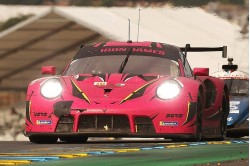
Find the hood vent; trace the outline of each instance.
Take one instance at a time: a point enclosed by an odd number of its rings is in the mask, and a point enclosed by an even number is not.
[[[108,96],[109,94],[113,89],[104,89],[104,96]]]
[[[136,76],[147,82],[152,80],[158,78],[158,76],[151,76],[139,75],[130,74],[126,75],[126,77],[124,79],[125,81],[128,80],[133,77],[137,77]]]

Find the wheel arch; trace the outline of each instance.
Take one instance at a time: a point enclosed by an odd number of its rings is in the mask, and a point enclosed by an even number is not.
[[[205,104],[203,99],[204,97],[204,90],[202,85],[200,85],[198,91],[200,94],[201,95],[202,107],[204,110],[204,106]]]

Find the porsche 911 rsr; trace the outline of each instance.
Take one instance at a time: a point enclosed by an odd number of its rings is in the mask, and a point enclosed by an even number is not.
[[[69,142],[86,142],[89,137],[158,137],[169,138],[175,140],[180,139],[197,141],[208,138],[224,139],[225,135],[227,118],[229,111],[228,89],[224,82],[220,79],[209,76],[209,68],[199,68],[191,69],[186,57],[188,51],[222,51],[224,56],[226,47],[209,48],[191,47],[188,45],[182,48],[167,44],[152,42],[133,42],[115,42],[99,43],[85,46],[80,49],[66,68],[62,75],[53,75],[55,72],[55,67],[51,66],[44,66],[41,73],[48,74],[52,74],[52,76],[41,78],[33,81],[28,85],[27,96],[26,122],[25,135],[29,138],[31,142],[40,143],[52,143],[58,140]]]

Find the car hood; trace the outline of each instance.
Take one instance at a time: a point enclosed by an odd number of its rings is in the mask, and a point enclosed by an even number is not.
[[[240,123],[244,121],[248,118],[249,114],[249,101],[248,97],[231,97],[230,100],[230,110],[227,121],[227,125],[235,125],[236,123]]]
[[[153,88],[155,84],[160,78],[156,75],[142,75],[120,74],[97,74],[93,75],[86,75],[64,76],[63,78],[68,88],[69,92],[71,92],[73,96],[83,99],[88,102],[94,102],[96,103],[105,101],[114,102],[120,101],[121,102],[130,97],[136,98],[141,96],[145,94]],[[169,78],[168,76],[163,78]]]

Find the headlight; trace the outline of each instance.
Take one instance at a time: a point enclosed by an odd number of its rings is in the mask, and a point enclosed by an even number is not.
[[[50,99],[58,97],[62,92],[63,89],[60,80],[56,78],[51,78],[53,79],[49,79],[44,82],[41,86],[41,94],[46,98]]]
[[[165,99],[163,100],[171,99],[179,95],[180,92],[182,87],[181,86],[177,81],[173,80],[168,80],[159,85],[156,91],[157,95],[160,99]]]

